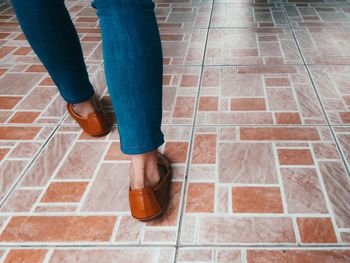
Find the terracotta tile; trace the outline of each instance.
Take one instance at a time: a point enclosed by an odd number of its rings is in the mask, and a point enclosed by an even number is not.
[[[0,109],[11,109],[15,107],[16,105],[22,98],[21,96],[0,96]]]
[[[20,263],[18,262],[27,263],[38,263],[43,262],[47,251],[46,249],[12,249],[7,255],[4,261],[4,263]]]
[[[320,140],[319,135],[316,129],[314,128],[289,127],[287,128],[282,127],[266,128],[256,128],[240,127],[240,135],[242,140]]]
[[[26,70],[26,72],[47,72],[47,71],[43,65],[33,65],[29,66]]]
[[[299,230],[301,241],[303,243],[337,243],[337,238],[336,238],[332,222],[330,218],[297,218],[297,222]]]
[[[9,223],[0,236],[0,241],[13,242],[65,242],[88,241],[107,241],[110,239],[116,219],[114,216],[19,216],[15,217],[12,217]]]
[[[180,85],[183,87],[196,87],[198,85],[199,77],[196,75],[183,75],[181,79],[181,81]]]
[[[283,209],[282,200],[281,196],[280,189],[275,187],[232,187],[232,208],[233,212],[244,213],[283,213]]]
[[[167,143],[166,141],[164,153],[172,162],[181,163],[185,163],[187,158],[188,146],[188,142],[174,142],[168,141]]]
[[[211,183],[190,183],[188,186],[186,205],[186,212],[213,212],[214,208],[215,185]]]
[[[324,263],[329,262],[340,263],[344,263],[348,261],[350,257],[350,250],[331,250],[327,249],[323,250],[309,250],[311,249],[303,250],[297,250],[293,249],[283,250],[279,250],[247,250],[247,262],[250,263],[264,263],[262,262],[279,263],[295,262],[312,263],[317,262]]]
[[[33,123],[35,120],[40,114],[40,112],[16,112],[14,116],[8,121],[11,123]]]
[[[16,50],[16,47],[12,46],[2,46],[0,49],[0,59],[4,58],[6,56],[11,53],[15,48]]]
[[[0,127],[0,140],[33,140],[37,134],[38,134],[41,129],[41,127],[27,127],[9,126],[2,126],[4,127]]]
[[[278,155],[279,161],[281,165],[312,165],[314,164],[313,159],[311,153],[309,149],[278,149]]]
[[[276,119],[277,124],[300,124],[302,123],[301,120],[299,113],[286,113],[281,112],[281,113],[275,113]]]
[[[49,186],[45,193],[41,199],[41,202],[45,203],[46,202],[79,202],[81,198],[85,191],[88,184],[87,182],[54,182],[49,185]]]
[[[5,148],[1,149],[0,150],[0,161],[5,158],[5,157],[9,151],[11,149]]]
[[[13,54],[14,55],[25,55],[29,54],[32,50],[32,48],[30,47],[21,47],[17,49]]]
[[[214,134],[196,134],[194,140],[194,146],[192,158],[192,163],[215,163],[216,161],[216,135]]]
[[[231,110],[236,111],[262,111],[266,110],[265,101],[264,99],[259,98],[253,99],[255,98],[249,99],[244,98],[240,99],[231,99]]]
[[[204,97],[200,97],[199,104],[199,106],[198,110],[201,111],[217,111],[218,109],[218,97],[211,97],[208,96]]]

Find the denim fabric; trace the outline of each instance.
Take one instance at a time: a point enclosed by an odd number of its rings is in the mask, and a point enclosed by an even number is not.
[[[127,154],[139,154],[153,150],[164,143],[164,136],[161,130],[162,110],[162,90],[163,58],[161,42],[157,22],[154,11],[155,3],[151,0],[93,0],[90,5],[95,9],[100,22],[106,81],[116,116],[120,138],[120,146],[122,151]],[[76,103],[86,100],[94,94],[94,90],[89,80],[78,35],[67,10],[63,0],[11,0],[21,28],[32,48],[48,71],[58,88],[61,95],[67,102]]]

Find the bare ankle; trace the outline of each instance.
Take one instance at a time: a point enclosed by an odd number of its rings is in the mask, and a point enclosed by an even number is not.
[[[74,103],[73,106],[73,110],[79,114],[83,116],[87,116],[90,113],[95,111],[100,108],[100,101],[96,97],[95,95],[89,99],[79,103]]]
[[[133,155],[131,159],[130,170],[130,186],[132,190],[137,188],[150,187],[155,185],[159,182],[160,178],[158,167],[157,150],[143,154],[137,155]]]

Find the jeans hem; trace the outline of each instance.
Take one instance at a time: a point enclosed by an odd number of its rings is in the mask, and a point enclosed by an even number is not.
[[[71,103],[79,103],[87,100],[91,98],[95,93],[94,89],[92,89],[92,93],[91,91],[88,96],[86,96],[76,99],[68,99],[64,98],[66,102]]]
[[[159,141],[150,145],[137,147],[125,147],[121,145],[120,147],[122,152],[125,154],[130,154],[128,155],[135,154],[141,154],[152,151],[160,146],[165,142],[163,136]]]

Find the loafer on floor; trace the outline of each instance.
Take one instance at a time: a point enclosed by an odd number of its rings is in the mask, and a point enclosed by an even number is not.
[[[100,105],[102,106],[100,110],[90,113],[86,116],[82,116],[73,110],[73,104],[69,103],[67,103],[67,108],[70,115],[79,125],[86,133],[92,136],[101,136],[105,135],[111,130],[112,126],[112,121],[108,116],[103,106],[104,105]]]
[[[169,160],[165,156],[158,152],[158,165],[160,172],[160,180],[158,184],[152,187],[143,187],[145,188],[131,190],[129,185],[129,201],[131,213],[133,217],[139,220],[144,221],[150,220],[155,218],[163,214],[169,202],[170,196],[170,190],[172,174],[172,169]],[[164,172],[160,171],[164,169]]]

